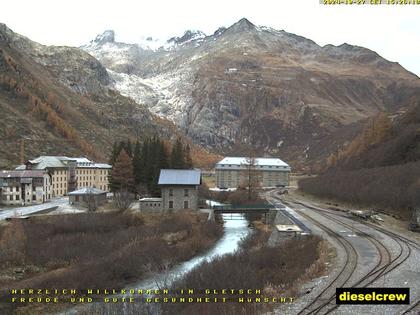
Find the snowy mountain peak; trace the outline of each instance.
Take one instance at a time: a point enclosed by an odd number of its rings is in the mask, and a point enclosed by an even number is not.
[[[106,30],[101,34],[96,37],[94,41],[95,43],[100,44],[111,43],[115,42],[115,34],[113,30]]]
[[[168,43],[180,44],[184,44],[188,42],[206,37],[206,34],[199,30],[187,30],[182,37],[172,37],[172,38],[168,40]]]

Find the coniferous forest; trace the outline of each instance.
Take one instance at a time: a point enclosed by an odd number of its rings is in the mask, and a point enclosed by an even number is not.
[[[129,140],[117,142],[114,143],[109,162],[113,168],[109,177],[111,191],[127,190],[141,196],[147,196],[156,197],[160,196],[160,189],[158,185],[159,174],[161,169],[191,169],[193,165],[190,153],[190,148],[189,144],[185,144],[178,138],[172,145],[156,136],[155,137],[147,138],[142,142],[138,141],[134,144]]]

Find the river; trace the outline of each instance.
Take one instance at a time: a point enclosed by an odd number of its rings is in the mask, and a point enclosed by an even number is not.
[[[241,215],[237,215],[234,220],[230,220],[230,215],[224,215],[224,233],[221,239],[208,251],[176,266],[170,270],[165,274],[159,274],[145,280],[141,281],[130,287],[132,288],[145,289],[153,289],[158,287],[167,288],[176,280],[184,275],[205,260],[210,261],[215,257],[235,252],[238,248],[239,242],[249,234],[251,230],[248,226],[248,221]]]
[[[157,274],[147,279],[143,280],[131,285],[127,286],[127,290],[132,289],[141,289],[145,290],[150,289],[169,288],[173,282],[186,274],[205,260],[210,261],[216,257],[235,252],[238,248],[241,240],[249,235],[252,231],[247,220],[241,215],[234,216],[234,220],[230,220],[232,215],[223,215],[224,227],[224,233],[221,239],[217,241],[213,247],[207,251],[185,262],[178,264],[165,273]],[[81,304],[69,310],[59,313],[62,315],[64,314],[69,315],[76,314],[83,310],[84,312],[89,304]],[[119,314],[125,314],[126,303],[122,303]]]

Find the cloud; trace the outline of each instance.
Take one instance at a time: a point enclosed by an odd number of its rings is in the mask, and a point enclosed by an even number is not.
[[[414,56],[420,56],[420,20],[418,16],[420,12],[420,6],[394,6],[382,5],[378,6],[336,5],[331,6],[321,5],[315,0],[298,1],[270,0],[261,1],[233,0],[192,1],[188,0],[164,0],[142,1],[126,0],[112,1],[108,0],[70,1],[38,0],[40,1],[23,0],[3,2],[0,19],[15,31],[36,41],[46,44],[79,46],[88,42],[106,29],[114,29],[118,41],[135,42],[140,38],[146,36],[165,38],[181,34],[187,29],[199,29],[210,35],[220,26],[229,26],[244,16],[255,24],[269,26],[310,38],[321,45],[330,44],[338,45],[345,42],[365,47],[374,50],[387,59],[399,62],[411,71],[420,74],[420,64]]]

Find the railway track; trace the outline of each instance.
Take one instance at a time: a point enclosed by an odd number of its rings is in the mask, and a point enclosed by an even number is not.
[[[403,242],[398,238],[390,234],[391,239],[399,246],[398,254],[393,259],[391,253],[387,248],[385,244],[377,240],[373,235],[369,234],[354,226],[337,219],[330,212],[330,211],[318,208],[305,204],[299,203],[295,203],[315,211],[322,216],[353,231],[357,231],[358,235],[370,241],[378,251],[380,258],[375,267],[370,270],[367,274],[362,277],[355,283],[349,287],[367,287],[381,277],[386,275],[405,262],[411,256],[411,248],[407,245],[405,241]],[[313,312],[309,312],[317,315],[323,308],[327,308],[324,314],[330,313],[339,307],[336,305],[331,306],[326,303]],[[335,295],[330,300],[331,303],[335,299]],[[344,216],[342,216],[350,220],[352,219]],[[321,213],[317,212],[321,210]],[[384,258],[386,255],[387,259]]]
[[[344,270],[353,270],[348,276],[344,284],[350,287],[366,287],[394,270],[405,262],[410,256],[413,248],[420,250],[419,244],[405,237],[382,228],[370,223],[357,220],[337,211],[323,209],[297,201],[293,201],[288,204],[297,205],[310,209],[324,218],[351,230],[367,240],[375,247],[379,255],[379,258],[375,266],[369,270],[366,274],[350,284],[348,280],[354,275],[354,267],[350,268],[345,267],[349,264],[349,254],[357,252],[351,244],[343,245],[343,237],[312,217],[300,211],[298,213],[329,234],[329,236],[335,238],[342,247],[353,247],[352,251],[345,249],[346,256],[343,267],[334,279],[308,304],[297,314],[327,314],[332,312],[340,306],[335,304],[335,290],[331,293],[331,288],[340,287],[338,279],[343,276]],[[378,236],[373,235],[339,219],[336,216],[360,223],[372,228],[378,232],[386,235],[396,243],[398,247],[398,253],[393,257],[386,244],[378,240]],[[400,314],[408,314],[415,311],[416,308],[420,306],[420,300],[418,300]],[[280,200],[274,193],[270,196],[276,200]],[[287,203],[282,200],[283,203]]]

